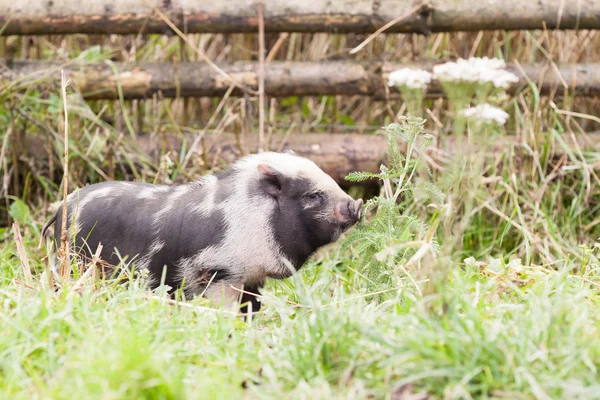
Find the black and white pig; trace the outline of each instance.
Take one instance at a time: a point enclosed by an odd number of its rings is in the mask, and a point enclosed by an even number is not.
[[[121,257],[127,256],[138,269],[148,269],[152,289],[159,286],[164,271],[166,284],[175,289],[182,287],[187,297],[201,294],[215,301],[229,304],[239,299],[240,291],[255,293],[264,285],[266,278],[284,279],[302,266],[315,250],[338,239],[341,234],[361,218],[362,200],[355,201],[342,190],[333,179],[310,160],[290,153],[265,152],[244,157],[216,175],[207,175],[195,182],[176,187],[130,182],[108,182],[91,185],[70,194],[67,199],[69,225],[73,224],[76,232],[75,248],[86,257],[91,257],[100,242],[103,246],[102,259],[112,265],[118,265]],[[62,212],[60,208],[44,228],[42,234],[55,222],[55,241],[60,244]],[[242,302],[252,301],[254,311],[261,306],[254,296],[246,294],[241,297]]]

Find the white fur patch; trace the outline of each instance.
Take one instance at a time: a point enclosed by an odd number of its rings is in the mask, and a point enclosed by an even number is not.
[[[67,203],[72,205],[72,210],[71,220],[74,226],[75,234],[80,231],[81,225],[79,218],[86,206],[92,203],[100,201],[104,201],[103,207],[110,205],[110,201],[106,202],[107,198],[112,200],[112,197],[122,192],[118,189],[113,187],[105,187],[91,191],[81,196],[80,191],[76,191],[72,193],[67,197]]]
[[[204,267],[219,266],[228,268],[233,280],[247,283],[260,282],[270,275],[281,271],[284,267],[280,260],[280,255],[269,224],[269,218],[273,208],[273,202],[266,199],[250,196],[247,185],[256,181],[258,170],[251,168],[238,170],[235,177],[230,184],[234,186],[232,195],[220,204],[214,204],[212,211],[219,210],[223,215],[226,231],[223,241],[217,245],[208,247],[202,250],[194,256],[180,261],[178,266],[181,276],[186,282],[186,288],[188,292],[198,294],[202,289],[201,283],[196,282],[198,271]]]
[[[286,176],[294,178],[308,178],[314,185],[313,190],[318,190],[330,193],[334,195],[339,195],[340,197],[347,196],[334,180],[317,166],[314,162],[306,158],[284,153],[264,152],[245,157],[234,164],[234,168],[239,171],[253,171],[257,178],[259,173],[257,169],[259,164],[266,164]]]
[[[213,211],[215,207],[215,197],[218,181],[216,177],[212,175],[208,175],[198,182],[201,186],[202,193],[204,193],[204,197],[202,201],[192,206],[190,211],[197,213],[202,217],[208,217]]]
[[[147,269],[153,257],[165,246],[165,242],[157,238],[155,238],[149,248],[147,253],[141,256],[140,260],[136,264],[139,269]]]
[[[161,220],[164,216],[168,214],[174,209],[175,205],[180,198],[190,192],[194,188],[190,185],[183,185],[177,187],[173,190],[166,196],[166,200],[164,204],[160,210],[153,214],[153,225],[156,229],[160,227]]]
[[[161,186],[155,185],[157,186],[149,186],[145,187],[138,192],[135,199],[142,200],[150,200],[154,199],[158,196],[166,194],[170,188],[167,186]]]

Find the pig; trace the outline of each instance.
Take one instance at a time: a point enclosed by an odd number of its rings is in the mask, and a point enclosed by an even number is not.
[[[100,243],[103,247],[100,258],[114,267],[125,257],[133,263],[135,270],[148,270],[150,288],[154,289],[163,282],[174,290],[182,288],[187,299],[201,294],[217,303],[234,304],[241,301],[256,311],[261,307],[257,295],[267,278],[282,279],[289,277],[302,266],[316,250],[337,240],[341,234],[361,219],[363,200],[355,200],[343,191],[334,180],[309,159],[290,153],[264,152],[243,157],[224,170],[184,185],[171,186],[134,182],[112,181],[89,185],[67,196],[68,225],[75,228],[74,247],[85,258],[91,258]],[[60,244],[62,212],[60,208],[42,229],[42,235],[56,222],[54,240]]]

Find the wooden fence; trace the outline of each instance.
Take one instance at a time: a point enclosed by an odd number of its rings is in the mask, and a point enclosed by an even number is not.
[[[206,63],[150,63],[146,62],[134,63],[61,64],[45,62],[6,60],[4,69],[0,67],[0,80],[10,81],[26,76],[37,80],[45,76],[56,80],[60,79],[60,68],[65,69],[85,98],[114,100],[119,98],[119,85],[125,99],[142,99],[151,97],[159,92],[164,98],[183,97],[202,97],[223,96],[232,86],[232,82]],[[387,88],[387,72],[403,67],[410,67],[431,70],[434,63],[406,64],[374,62],[364,63],[345,61],[301,62],[274,61],[264,64],[264,94],[271,97],[340,95],[363,95],[381,99],[398,97],[396,88]],[[564,94],[565,90],[572,95],[595,96],[600,94],[600,64],[564,64],[555,68],[546,64],[526,64],[522,65],[509,65],[508,69],[520,77],[520,81],[512,85],[508,90],[513,92],[528,86],[528,82],[534,82],[543,94]],[[231,64],[219,65],[220,69],[241,85],[233,88],[231,95],[238,96],[244,94],[243,87],[253,91],[258,91],[259,73],[259,62],[240,62]],[[428,96],[439,97],[444,95],[439,85],[434,82],[428,89]]]

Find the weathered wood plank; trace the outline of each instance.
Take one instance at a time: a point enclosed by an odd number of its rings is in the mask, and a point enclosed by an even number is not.
[[[343,185],[348,183],[344,178],[349,172],[360,171],[379,172],[380,165],[386,160],[387,142],[385,136],[374,134],[339,134],[317,133],[300,133],[284,137],[284,135],[274,135],[269,145],[269,150],[274,151],[292,150],[298,154],[312,160],[339,183]],[[244,154],[256,152],[258,145],[258,135],[251,135],[241,139],[242,144],[240,149],[238,138],[233,134],[226,133],[216,136],[206,135],[203,148],[200,144],[193,150],[193,157],[201,157],[208,162],[208,167],[228,165]],[[182,139],[179,135],[166,133],[167,134],[154,136],[144,134],[136,136],[135,143],[140,151],[154,157],[169,151],[178,153],[182,146]],[[567,146],[600,151],[600,132],[591,134],[563,135],[563,140]],[[456,154],[459,144],[454,136],[441,138],[441,143],[428,147],[425,152],[432,158],[440,160]],[[517,138],[509,136],[497,137],[486,150],[492,152],[502,152],[513,146],[518,148],[522,146]],[[28,153],[35,158],[46,158],[42,139],[38,136],[28,135],[27,140]],[[555,154],[564,154],[565,150],[557,142],[550,146]],[[198,134],[185,134],[187,146],[198,138]],[[529,150],[519,152],[525,157],[529,156]],[[459,146],[465,151],[469,151],[466,143]],[[470,151],[481,151],[475,144]]]
[[[3,35],[71,34],[75,33],[102,34],[172,33],[154,11],[157,7],[183,31],[184,24],[188,33],[214,32],[219,33],[235,33],[258,32],[257,9],[250,0],[229,0],[225,1],[203,0],[198,1],[182,0],[88,0],[83,3],[77,0],[0,0],[0,26],[6,25]],[[431,0],[416,12],[390,27],[387,32],[415,32],[419,33],[457,31],[500,30],[526,30],[547,28],[552,29],[600,29],[600,0],[567,1],[547,0],[526,1],[520,0]],[[275,0],[265,2],[265,32],[372,32],[424,2],[420,0],[312,0],[294,1]]]
[[[70,78],[74,80],[77,88],[87,99],[118,99],[117,82],[121,85],[124,97],[128,99],[140,99],[147,98],[160,91],[163,97],[188,97],[223,96],[230,87],[230,82],[205,63],[115,63],[114,67],[119,73],[115,74],[113,67],[107,63],[84,65],[69,65],[30,61],[8,61],[0,65],[0,87],[22,77],[37,81],[41,76],[60,81],[60,68],[65,68]],[[278,97],[316,95],[364,95],[382,99],[386,97],[387,72],[402,67],[411,67],[431,70],[434,63],[426,63],[406,65],[376,62],[363,63],[340,61],[323,62],[270,62],[265,65],[265,92],[267,96]],[[507,67],[522,79],[510,88],[512,92],[526,86],[528,78],[538,85],[542,93],[557,91],[561,95],[566,88],[570,94],[593,96],[600,94],[600,64],[569,64],[559,65],[557,70],[548,65],[530,64]],[[258,63],[243,62],[219,66],[237,81],[256,91],[258,84]],[[443,96],[438,84],[434,83],[428,90],[428,96]],[[238,97],[244,93],[237,87],[231,94]],[[398,93],[394,87],[388,92],[393,96]]]

